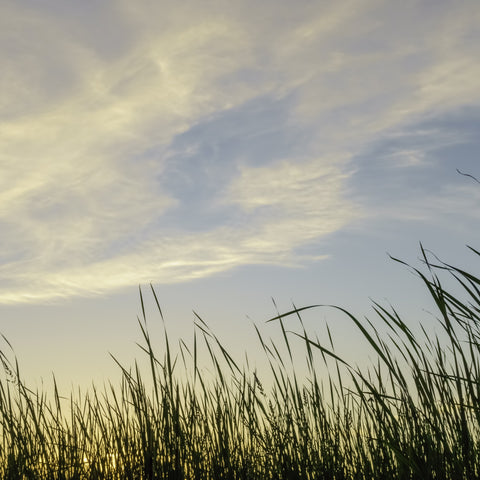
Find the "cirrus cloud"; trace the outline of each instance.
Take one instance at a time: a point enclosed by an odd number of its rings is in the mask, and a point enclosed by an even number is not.
[[[480,96],[475,80],[480,74],[473,38],[480,15],[466,4],[430,6],[428,21],[417,13],[427,7],[417,1],[405,7],[370,1],[326,5],[307,1],[293,9],[290,2],[263,2],[255,5],[251,2],[152,2],[146,0],[54,8],[50,1],[41,7],[28,1],[8,2],[2,7],[0,42],[2,49],[2,87],[0,95],[0,224],[1,233],[0,303],[44,301],[75,295],[90,295],[144,282],[178,282],[209,275],[237,266],[258,263],[297,265],[305,261],[295,251],[372,214],[349,194],[348,185],[356,170],[355,155],[387,135],[405,134],[418,122],[480,103]],[[432,164],[429,147],[397,150],[384,159],[392,169],[403,159],[404,169]],[[316,252],[314,258],[323,258],[324,252]]]

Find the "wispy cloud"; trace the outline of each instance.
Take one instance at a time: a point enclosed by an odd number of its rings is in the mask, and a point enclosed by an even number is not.
[[[427,17],[417,14],[423,6],[406,7],[369,1],[324,5],[309,2],[293,9],[290,2],[239,2],[232,4],[193,2],[119,2],[105,6],[37,7],[24,1],[2,5],[0,36],[2,67],[0,98],[0,303],[42,301],[73,295],[93,294],[144,282],[176,282],[202,277],[239,265],[258,263],[294,265],[306,259],[295,256],[296,248],[325,237],[367,214],[361,205],[354,204],[346,189],[354,171],[354,155],[383,136],[406,131],[421,120],[441,115],[463,106],[480,103],[478,53],[472,41],[480,14],[468,5],[432,6]],[[426,150],[401,148],[384,160],[411,169],[425,163]]]

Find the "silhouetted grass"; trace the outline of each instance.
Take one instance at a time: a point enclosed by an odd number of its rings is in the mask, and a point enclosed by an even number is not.
[[[331,335],[326,343],[306,332],[301,313],[321,305],[297,308],[268,320],[280,329],[283,346],[263,337],[259,329],[255,327],[274,385],[267,389],[254,371],[234,359],[202,319],[196,316],[194,340],[190,346],[181,340],[179,353],[173,354],[166,332],[162,356],[155,352],[148,330],[142,294],[142,315],[138,322],[143,338],[142,348],[150,367],[144,372],[137,363],[128,368],[116,361],[122,373],[122,383],[73,395],[68,403],[60,397],[56,386],[49,400],[44,392],[31,390],[23,383],[17,361],[0,352],[5,375],[0,385],[0,477],[6,479],[415,479],[480,479],[479,441],[480,409],[480,279],[472,274],[428,256],[422,247],[424,269],[414,269],[435,303],[438,325],[444,330],[440,337],[425,331],[420,339],[394,309],[374,302],[375,320],[361,320],[340,307],[332,307],[346,316],[371,348],[377,360],[364,372],[335,354]],[[292,343],[294,338],[303,342],[308,376],[295,374]],[[209,356],[214,373],[208,377],[198,363],[200,343]],[[447,274],[457,283],[457,294],[452,294],[439,279]],[[152,293],[163,321],[160,305],[152,287]]]

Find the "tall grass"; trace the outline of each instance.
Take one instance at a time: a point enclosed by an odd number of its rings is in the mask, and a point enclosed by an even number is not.
[[[364,371],[336,355],[331,335],[325,343],[308,333],[301,316],[306,310],[323,306],[296,307],[267,321],[278,326],[282,345],[265,338],[258,327],[254,327],[274,382],[268,390],[254,369],[237,362],[198,315],[195,321],[195,333],[191,346],[182,341],[175,354],[165,333],[161,355],[156,352],[147,327],[143,295],[140,291],[142,314],[137,321],[144,341],[140,347],[148,362],[148,368],[126,367],[114,358],[123,375],[120,384],[73,394],[68,401],[60,397],[55,383],[53,395],[29,389],[23,382],[16,358],[0,352],[4,373],[0,386],[0,477],[6,479],[417,479],[480,479],[479,435],[480,415],[480,279],[469,272],[435,259],[422,248],[423,268],[413,269],[431,296],[436,308],[436,319],[443,332],[439,337],[424,329],[421,339],[392,307],[373,303],[375,320],[362,320],[340,307],[330,307],[342,312],[371,348],[376,360]],[[300,375],[291,369],[294,339],[303,343],[308,375]],[[198,362],[201,347],[208,354],[214,374],[209,376]],[[440,281],[445,275],[456,281],[455,295]],[[162,320],[162,312],[153,287],[151,291]],[[480,252],[471,248],[475,258]]]

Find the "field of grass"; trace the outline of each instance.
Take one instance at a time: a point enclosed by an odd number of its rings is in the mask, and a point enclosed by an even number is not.
[[[282,346],[257,333],[274,385],[267,389],[255,371],[235,360],[199,316],[196,320],[196,332],[192,346],[182,342],[178,353],[173,353],[166,333],[161,355],[156,352],[149,333],[141,294],[142,316],[138,322],[145,342],[140,346],[150,368],[126,367],[115,359],[122,373],[122,383],[73,395],[67,402],[55,392],[32,391],[23,381],[17,361],[7,352],[0,352],[4,373],[0,385],[0,479],[266,479],[480,479],[480,279],[473,274],[440,261],[422,248],[423,266],[413,269],[434,301],[440,337],[425,330],[417,336],[393,308],[373,303],[375,318],[363,320],[337,306],[371,348],[376,361],[365,371],[338,357],[331,339],[324,342],[306,332],[301,313],[321,306],[295,308],[268,321],[281,332]],[[303,342],[308,374],[300,378],[290,367],[292,339]],[[208,353],[214,375],[207,377],[198,363],[200,345]],[[455,283],[454,293],[444,285],[446,279]],[[471,248],[473,260],[478,260],[480,253]],[[153,296],[163,321],[161,309],[152,287]]]

